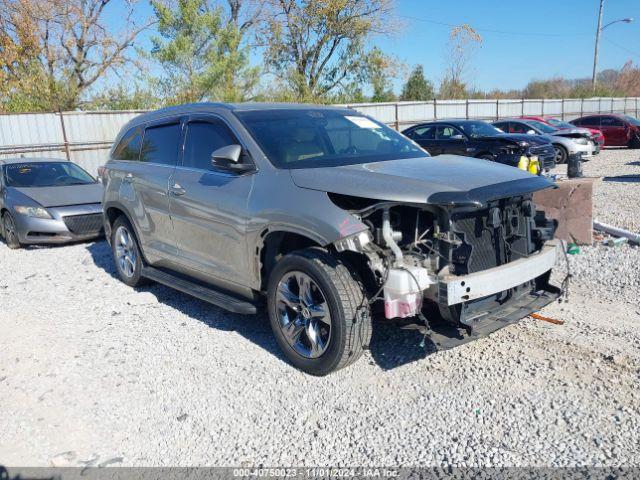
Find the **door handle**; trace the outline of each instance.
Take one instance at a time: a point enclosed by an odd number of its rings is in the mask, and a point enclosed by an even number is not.
[[[174,183],[170,188],[169,190],[172,195],[177,196],[185,195],[186,191],[179,183]]]
[[[134,177],[133,174],[129,173],[128,173],[123,177],[123,181],[127,183],[131,183],[134,181]]]

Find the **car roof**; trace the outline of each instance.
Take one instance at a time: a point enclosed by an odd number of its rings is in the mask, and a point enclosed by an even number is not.
[[[306,109],[339,111],[352,110],[346,107],[312,104],[269,102],[255,102],[233,103],[209,102],[202,102],[198,103],[192,103],[173,106],[163,108],[142,114],[136,117],[126,125],[130,126],[174,115],[183,115],[193,113],[205,113],[219,110],[236,111],[240,112],[261,110],[265,111],[272,110],[283,110],[288,109],[301,110]]]
[[[0,158],[0,165],[4,164],[6,165],[10,164],[31,163],[56,162],[67,162],[67,160],[63,158],[46,158],[24,157],[10,157],[8,158]]]

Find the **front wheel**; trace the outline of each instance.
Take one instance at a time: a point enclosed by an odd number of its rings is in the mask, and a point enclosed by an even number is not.
[[[477,157],[477,158],[490,161],[494,161],[495,159],[494,155],[490,154],[486,153],[488,154],[483,154]]]
[[[280,347],[287,358],[295,367],[314,375],[325,375],[351,364],[361,356],[371,337],[371,317],[369,304],[362,284],[342,262],[323,249],[311,248],[291,253],[283,257],[275,266],[269,278],[267,295],[269,315],[273,332]]]
[[[563,146],[559,145],[553,145],[555,152],[555,157],[554,159],[556,164],[562,164],[566,163],[568,157],[568,153],[567,151]]]
[[[18,235],[16,226],[15,221],[12,216],[9,212],[5,212],[2,218],[3,226],[2,230],[3,230],[4,239],[7,246],[11,249],[19,249],[21,246]]]
[[[629,142],[628,147],[631,149],[640,149],[640,133],[636,133],[638,134],[634,134]]]

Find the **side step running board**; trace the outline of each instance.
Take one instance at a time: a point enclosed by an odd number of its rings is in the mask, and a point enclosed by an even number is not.
[[[203,286],[154,268],[146,266],[142,271],[142,276],[190,295],[235,313],[246,314],[256,314],[257,310],[255,305],[245,300],[240,299],[214,289]]]

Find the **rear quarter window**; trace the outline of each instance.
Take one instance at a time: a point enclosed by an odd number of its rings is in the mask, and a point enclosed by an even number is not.
[[[135,127],[126,133],[114,149],[112,155],[112,159],[117,160],[121,160],[138,161],[139,159],[142,142],[142,131],[140,127]]]

